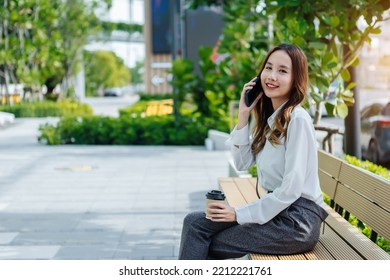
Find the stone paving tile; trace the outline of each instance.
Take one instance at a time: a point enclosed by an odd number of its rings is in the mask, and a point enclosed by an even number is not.
[[[65,241],[68,237],[69,233],[67,232],[20,232],[12,241],[9,245],[14,245],[18,246],[23,245],[57,245],[61,246]]]
[[[160,259],[177,259],[183,217],[190,211],[204,209],[204,193],[216,186],[218,177],[228,175],[228,153],[224,151],[208,151],[203,147],[126,146],[45,146],[36,142],[36,128],[45,120],[26,119],[13,126],[0,132],[0,259]]]
[[[106,245],[87,245],[71,246],[62,246],[55,255],[51,259],[60,260],[106,260],[113,259],[115,250],[112,246]]]
[[[53,259],[59,250],[61,246],[0,246],[0,259],[15,260],[44,260]]]
[[[17,232],[0,232],[0,245],[5,245],[11,243],[19,233]]]

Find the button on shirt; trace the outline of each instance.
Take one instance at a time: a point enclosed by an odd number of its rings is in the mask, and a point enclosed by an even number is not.
[[[260,199],[242,207],[236,208],[236,215],[238,224],[251,223],[255,223],[264,224],[276,216],[276,215],[289,206],[301,196],[315,202],[322,207],[324,206],[323,198],[319,183],[318,174],[317,145],[314,128],[310,116],[301,106],[296,106],[292,112],[286,139],[282,138],[280,145],[273,145],[267,140],[262,151],[256,156],[252,154],[250,133],[248,125],[238,130],[235,127],[226,143],[231,146],[232,154],[237,170],[246,170],[256,163],[257,166],[258,178],[261,185],[267,190],[272,192],[264,196]],[[283,106],[282,104],[267,120],[270,127],[273,127],[275,117]]]

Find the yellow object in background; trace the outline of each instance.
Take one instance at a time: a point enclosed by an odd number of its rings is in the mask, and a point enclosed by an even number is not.
[[[149,102],[145,112],[146,116],[163,115],[172,114],[173,112],[173,99],[168,99],[164,100],[158,101],[153,101]]]
[[[12,94],[8,96],[10,97],[9,98],[12,103],[20,103],[21,99],[19,94]],[[1,105],[6,104],[7,97],[4,94],[1,99]]]

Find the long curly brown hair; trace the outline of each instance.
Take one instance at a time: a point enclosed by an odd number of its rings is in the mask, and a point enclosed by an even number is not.
[[[253,154],[257,154],[264,148],[267,138],[273,146],[281,144],[281,139],[286,138],[288,125],[290,121],[292,111],[295,107],[303,102],[306,96],[308,80],[308,66],[307,59],[303,51],[297,46],[289,44],[281,44],[270,50],[263,62],[258,75],[260,76],[271,54],[279,50],[285,51],[291,59],[292,63],[292,86],[289,94],[289,98],[275,118],[274,127],[270,128],[267,121],[274,111],[272,104],[271,99],[264,94],[256,105],[254,109],[255,124],[254,129],[254,139],[251,146]]]

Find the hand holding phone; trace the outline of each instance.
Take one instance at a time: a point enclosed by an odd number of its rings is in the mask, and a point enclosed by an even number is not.
[[[259,76],[257,76],[255,80],[254,79],[255,84],[252,89],[247,90],[245,93],[245,104],[249,107],[250,107],[257,97],[263,90],[261,83],[261,80]]]

